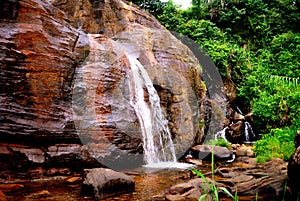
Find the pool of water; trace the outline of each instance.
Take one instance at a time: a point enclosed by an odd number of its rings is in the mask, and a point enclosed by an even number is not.
[[[154,201],[165,200],[164,198],[162,199],[159,195],[172,186],[178,183],[185,182],[191,178],[191,172],[189,169],[196,166],[187,163],[167,164],[164,163],[156,166],[144,167],[136,169],[129,171],[125,171],[125,173],[133,177],[136,183],[134,192],[129,194],[124,194],[120,196],[105,199],[105,201],[129,201],[127,200],[134,201]],[[201,167],[201,171],[205,173],[211,171],[210,163],[205,164]],[[163,167],[169,167],[167,168],[161,168]]]

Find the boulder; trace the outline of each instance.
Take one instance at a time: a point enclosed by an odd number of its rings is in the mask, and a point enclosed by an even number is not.
[[[287,171],[286,169],[287,163],[281,159],[273,159],[273,160],[263,164],[250,165],[246,164],[236,163],[234,167],[218,167],[214,173],[215,184],[218,189],[220,200],[228,200],[228,194],[219,187],[224,187],[234,196],[237,190],[237,194],[240,200],[254,200],[258,194],[260,200],[275,200],[282,197],[284,192],[284,188],[287,178]],[[200,196],[206,193],[211,194],[212,193],[210,188],[208,188],[207,183],[201,178],[191,178],[189,181],[177,184],[166,190],[162,196],[167,200],[182,200],[189,199],[198,200]],[[212,173],[204,173],[208,182],[211,183]],[[210,196],[208,199],[213,200]]]
[[[231,153],[227,148],[219,146],[207,145],[196,145],[191,148],[192,152],[192,154],[195,158],[204,159],[210,159],[213,150],[215,159],[220,160],[225,160],[230,158],[232,154]],[[214,150],[213,148],[214,146]]]
[[[165,195],[166,200],[175,201],[182,201],[186,200],[191,201],[197,201],[201,195],[206,194],[207,192],[208,196],[203,200],[208,201],[209,201],[213,200],[211,196],[208,194],[212,191],[211,190],[206,182],[206,181],[201,178],[196,178],[184,183],[180,183],[173,186],[164,192],[164,197]],[[212,182],[211,181],[208,177],[207,180],[208,182]]]
[[[81,193],[80,191],[81,196],[89,196],[94,198],[98,200],[113,196],[115,196],[124,193],[129,193],[134,191],[135,183],[132,177],[129,176],[123,173],[115,171],[110,169],[102,168],[95,168],[93,169],[85,169],[83,175],[83,179],[81,187]]]
[[[17,144],[7,143],[0,143],[0,165],[1,163],[0,170],[4,170],[11,169],[9,170],[30,168],[33,165],[44,165],[47,167],[68,167],[72,170],[76,170],[82,166],[89,167],[93,166],[96,167],[100,167],[99,162],[94,159],[86,149],[85,147],[79,144],[56,144],[49,147],[45,146],[41,148],[34,148],[31,146]],[[55,174],[58,172],[53,172],[56,168],[50,168],[45,174],[50,176],[51,174]],[[60,172],[60,175],[67,173]],[[59,170],[63,172],[63,169]],[[70,173],[69,168],[68,171]]]
[[[229,126],[229,128],[234,132],[231,135],[232,138],[237,138],[241,137],[244,131],[244,122],[239,120],[240,121],[238,121],[235,123]]]
[[[123,0],[80,0],[52,1],[30,0],[5,0],[0,9],[3,14],[0,24],[0,53],[1,57],[0,94],[0,143],[7,143],[11,149],[0,154],[2,169],[15,166],[13,159],[16,154],[24,166],[39,165],[83,167],[67,162],[76,160],[76,164],[82,163],[84,167],[117,164],[112,160],[127,161],[114,167],[126,166],[134,161],[139,165],[143,163],[143,151],[141,130],[137,116],[129,100],[129,81],[131,66],[128,55],[132,54],[145,68],[161,100],[162,109],[169,121],[169,126],[179,157],[183,155],[196,138],[201,140],[205,132],[200,129],[199,101],[205,97],[206,90],[201,81],[199,63],[193,53],[160,24],[153,16]]]
[[[250,147],[243,145],[237,149],[236,152],[236,156],[240,157],[243,156],[254,157],[254,152]]]

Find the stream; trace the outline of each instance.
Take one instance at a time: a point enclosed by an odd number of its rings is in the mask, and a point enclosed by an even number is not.
[[[81,172],[71,173],[67,168],[55,169],[44,169],[39,167],[25,171],[11,172],[0,172],[0,180],[2,180],[0,187],[7,197],[8,201],[58,201],[62,200],[67,201],[93,201],[94,199],[90,197],[84,197],[80,196],[80,188],[82,180]],[[239,174],[232,183],[239,183],[238,192],[243,194],[239,198],[239,200],[255,200],[255,195],[252,191],[258,192],[258,200],[262,200],[277,201],[282,200],[282,192],[285,180],[286,168],[286,162],[275,160],[262,165],[253,165],[243,162],[235,162],[231,163],[221,162],[216,162],[215,167],[216,172],[215,176],[215,180],[220,183],[228,184],[231,179],[225,178],[230,174]],[[163,192],[172,186],[179,183],[187,182],[198,177],[197,175],[193,175],[189,170],[163,169],[151,173],[146,173],[148,170],[143,167],[138,169],[123,171],[127,174],[133,177],[135,181],[135,190],[134,192],[104,199],[106,201],[162,201],[166,199],[162,195]],[[211,163],[204,160],[202,165],[196,168],[208,177],[211,177]],[[273,189],[264,185],[268,183],[278,184]],[[223,195],[220,200],[232,200]],[[250,180],[244,180],[251,175],[256,176]],[[281,191],[277,196],[275,190]],[[274,175],[270,177],[265,175]]]
[[[60,200],[69,201],[92,201],[95,199],[88,197],[81,197],[80,192],[81,174],[75,174],[63,176],[59,176],[45,177],[41,179],[29,179],[34,173],[36,177],[39,177],[43,170],[39,169],[35,169],[28,172],[10,173],[5,172],[5,177],[9,177],[13,180],[8,183],[18,184],[20,189],[14,189],[10,192],[5,193],[10,201],[26,201],[47,200],[56,201]],[[163,169],[147,173],[148,169],[143,167],[138,169],[123,171],[135,179],[135,191],[132,193],[119,195],[119,196],[103,199],[106,201],[136,201],[157,200],[161,200],[158,195],[157,199],[153,198],[175,184],[190,180],[190,170],[168,169]],[[200,168],[204,172],[210,172],[210,163],[208,162]],[[73,179],[78,177],[78,180],[74,182],[67,182]],[[0,177],[4,176],[0,173]]]

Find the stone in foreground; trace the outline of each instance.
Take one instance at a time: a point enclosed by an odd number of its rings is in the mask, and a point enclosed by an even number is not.
[[[81,196],[87,196],[95,198],[97,200],[103,199],[108,197],[115,196],[120,194],[133,192],[134,190],[135,183],[133,178],[123,173],[115,171],[110,169],[102,168],[95,168],[93,169],[85,169],[83,175],[83,182],[81,188]]]

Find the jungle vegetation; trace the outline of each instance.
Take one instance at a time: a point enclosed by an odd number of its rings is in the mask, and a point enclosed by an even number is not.
[[[237,89],[238,93],[234,102],[242,109],[243,113],[253,112],[253,125],[260,138],[255,145],[255,150],[258,162],[264,162],[276,157],[288,160],[295,148],[293,140],[297,130],[300,130],[300,0],[193,0],[192,5],[189,9],[183,10],[171,1],[163,2],[156,0],[136,0],[131,2],[138,5],[153,15],[169,30],[180,33],[194,40],[214,61],[222,77],[233,82]]]

